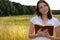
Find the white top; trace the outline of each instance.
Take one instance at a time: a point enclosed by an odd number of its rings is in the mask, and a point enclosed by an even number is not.
[[[42,20],[40,16],[33,16],[35,17],[31,18],[30,22],[33,22],[31,23],[36,24],[44,26],[42,22]],[[51,18],[53,19],[49,19],[47,22],[47,24],[50,24],[54,26],[55,29],[59,24],[60,26],[60,24],[59,20],[53,17]],[[45,37],[37,37],[31,40],[52,40]]]

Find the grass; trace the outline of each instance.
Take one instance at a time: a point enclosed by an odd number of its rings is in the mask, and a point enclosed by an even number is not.
[[[30,19],[31,18],[35,15],[21,15],[19,16],[12,16],[4,17],[0,17],[0,40],[30,40],[28,36],[29,29],[30,25],[29,26],[30,22],[29,23]],[[53,16],[60,20],[60,17],[59,19],[60,15],[55,15]]]

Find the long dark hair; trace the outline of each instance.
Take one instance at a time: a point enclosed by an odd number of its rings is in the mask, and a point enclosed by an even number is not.
[[[48,19],[51,19],[52,17],[52,13],[49,6],[47,2],[43,0],[44,1],[40,0],[42,1],[38,1],[37,4],[37,10],[36,8],[37,14],[39,17],[40,15],[42,19],[42,15],[40,11],[39,10],[39,3],[44,3],[48,6],[49,10],[47,14]]]

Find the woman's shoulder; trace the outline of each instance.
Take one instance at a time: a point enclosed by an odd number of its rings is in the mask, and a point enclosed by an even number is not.
[[[60,23],[58,19],[54,17],[52,17],[52,21],[51,21],[54,25],[56,28],[59,24],[60,26]]]
[[[56,17],[52,17],[52,19],[50,20],[55,21],[59,21]]]
[[[33,17],[29,20],[34,20],[38,18],[37,14],[36,16]]]
[[[34,23],[34,24],[39,21],[39,16],[35,15],[37,16],[32,17],[30,20],[30,22]]]

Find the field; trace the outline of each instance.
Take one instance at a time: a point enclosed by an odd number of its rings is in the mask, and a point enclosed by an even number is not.
[[[29,26],[30,22],[29,22],[32,17],[36,15],[20,15],[18,16],[12,16],[4,17],[0,17],[0,40],[30,40],[28,36],[29,30],[28,32],[30,25]],[[60,20],[60,15],[55,15],[53,16]]]

